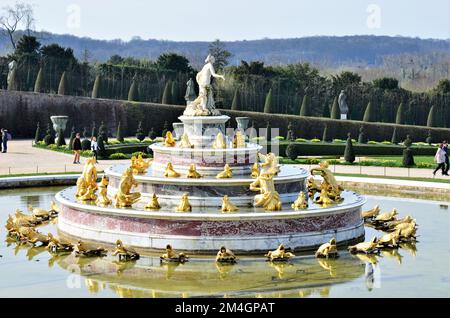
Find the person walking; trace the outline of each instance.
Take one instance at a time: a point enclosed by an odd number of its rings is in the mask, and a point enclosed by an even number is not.
[[[450,169],[449,164],[448,147],[448,141],[444,140],[446,141],[443,141],[443,149],[445,152],[445,171],[444,175],[448,176],[448,173]]]
[[[81,146],[80,133],[77,133],[74,140],[73,141],[72,148],[74,151],[74,164],[80,164],[80,153],[82,148]]]
[[[93,153],[93,155],[95,158],[95,162],[98,163],[98,159],[97,161],[98,155],[98,147],[97,138],[94,136],[92,136],[91,143],[91,149]]]
[[[0,129],[0,152],[3,152],[2,149],[3,148],[2,143],[3,129]]]
[[[441,169],[442,173],[442,175],[445,175],[445,152],[443,148],[445,146],[441,143],[440,145],[439,143],[439,147],[437,150],[435,157],[435,161],[437,164],[437,166],[433,173],[434,176],[438,170]]]
[[[10,137],[10,136],[7,130],[2,128],[1,130],[2,136],[2,141],[1,139],[2,145],[2,153],[6,153],[7,151],[7,144]]]

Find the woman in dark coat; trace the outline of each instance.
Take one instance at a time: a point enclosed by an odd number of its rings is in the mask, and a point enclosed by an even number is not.
[[[76,136],[73,141],[72,148],[73,149],[75,154],[74,157],[74,164],[80,164],[80,153],[82,148],[81,146],[80,133],[77,133]]]

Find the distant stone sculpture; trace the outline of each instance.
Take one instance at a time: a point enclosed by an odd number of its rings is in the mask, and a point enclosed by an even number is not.
[[[216,116],[221,114],[215,107],[211,85],[211,77],[225,79],[224,76],[216,74],[214,68],[213,64],[215,60],[214,56],[208,55],[205,61],[205,64],[200,72],[196,76],[196,80],[199,86],[199,95],[192,103],[188,104],[185,111],[183,115],[188,116]]]
[[[195,94],[194,82],[191,77],[191,79],[185,84],[187,85],[186,92],[184,97],[186,101],[187,106],[197,98],[196,92]]]
[[[11,61],[8,65],[9,71],[8,70],[7,81],[8,85],[10,85],[10,83],[12,75],[13,72],[16,67],[17,64],[15,60]]]
[[[345,92],[346,91],[342,90],[341,91],[338,98],[338,102],[340,110],[341,115],[341,119],[347,119],[347,115],[349,110],[346,100],[347,97]]]

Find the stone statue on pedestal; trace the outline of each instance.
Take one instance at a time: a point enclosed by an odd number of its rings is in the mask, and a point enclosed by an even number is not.
[[[186,92],[184,97],[186,101],[187,106],[197,98],[194,87],[194,82],[191,77],[191,79],[185,84],[187,85]]]
[[[214,68],[213,64],[215,60],[214,56],[210,55],[209,54],[204,63],[206,63],[202,69],[196,76],[196,80],[199,86],[199,95],[192,103],[188,104],[185,111],[183,115],[188,116],[217,116],[221,114],[215,107],[215,106],[211,84],[211,77],[218,78],[225,80],[224,76],[216,74]]]
[[[346,91],[342,90],[341,91],[338,98],[338,102],[340,110],[341,115],[341,119],[347,119],[347,115],[349,110],[346,100],[347,97],[345,92]]]

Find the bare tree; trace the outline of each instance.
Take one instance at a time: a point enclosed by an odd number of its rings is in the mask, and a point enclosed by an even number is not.
[[[2,30],[9,38],[11,42],[13,49],[17,48],[16,47],[16,41],[14,35],[20,25],[24,26],[27,29],[31,29],[34,23],[33,13],[33,9],[31,5],[25,3],[17,2],[12,6],[7,6],[2,8],[2,12],[0,16],[0,27],[4,30]]]

